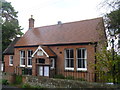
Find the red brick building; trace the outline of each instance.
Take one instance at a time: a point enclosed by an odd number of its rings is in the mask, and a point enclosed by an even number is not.
[[[80,77],[84,77],[86,73],[94,73],[94,68],[91,68],[90,63],[95,63],[95,52],[100,49],[100,48],[104,43],[106,41],[106,37],[105,32],[103,20],[102,18],[98,18],[87,20],[80,21],[67,23],[63,23],[59,22],[57,25],[53,25],[40,27],[35,28],[34,25],[34,19],[30,17],[29,22],[29,29],[22,37],[18,39],[13,41],[11,45],[4,51],[5,71],[5,72],[9,72],[19,74],[26,74],[38,76],[43,76],[52,77],[57,74],[62,74],[65,76],[73,76],[77,78]],[[12,49],[12,53],[8,53],[10,52],[9,48],[10,48],[13,47]],[[91,76],[91,81],[95,78]]]

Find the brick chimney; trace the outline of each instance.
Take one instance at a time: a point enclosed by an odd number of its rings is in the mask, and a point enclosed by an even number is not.
[[[29,30],[30,30],[34,28],[34,21],[33,16],[32,14],[30,19],[29,17]]]

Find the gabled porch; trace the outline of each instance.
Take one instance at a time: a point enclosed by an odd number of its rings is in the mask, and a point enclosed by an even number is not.
[[[56,71],[56,56],[54,52],[47,46],[38,46],[38,47],[34,53],[32,55],[32,75],[35,76],[41,76],[44,77],[42,76],[49,77],[53,77],[55,75]]]

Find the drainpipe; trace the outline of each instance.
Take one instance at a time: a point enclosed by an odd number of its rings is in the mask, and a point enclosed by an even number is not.
[[[96,41],[94,48],[96,54],[97,51],[97,42]],[[97,82],[97,76],[95,72],[95,82]],[[96,56],[95,54],[95,63],[94,61],[95,65],[97,61]],[[96,65],[94,69],[95,69],[96,72]]]

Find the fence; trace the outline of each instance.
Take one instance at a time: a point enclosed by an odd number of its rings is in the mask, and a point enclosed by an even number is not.
[[[75,79],[83,81],[93,82],[108,83],[113,83],[113,73],[98,72],[94,73],[89,72],[85,71],[86,72],[81,71],[83,72],[79,71],[69,71],[63,70],[65,71],[59,70],[57,70],[56,75],[54,77],[60,78],[71,79]],[[114,75],[115,82],[114,80],[115,83],[120,83],[120,75],[116,75],[118,74]]]

